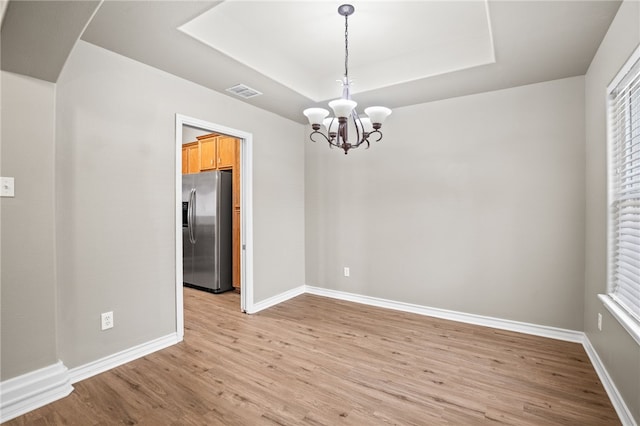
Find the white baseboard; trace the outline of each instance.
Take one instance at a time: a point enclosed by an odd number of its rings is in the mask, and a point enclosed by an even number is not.
[[[591,343],[586,333],[582,342],[586,352],[590,359],[592,364],[610,399],[621,421],[624,426],[637,426],[638,424],[634,419],[632,414],[623,399],[592,344]]]
[[[67,396],[73,391],[70,381],[68,370],[60,360],[54,364],[5,381],[0,383],[0,422],[4,422],[24,414]]]
[[[69,370],[61,361],[41,369],[4,381],[0,383],[0,423],[22,415],[69,395],[73,390],[72,384],[170,346],[179,342],[177,332],[172,334],[147,342],[103,358]]]
[[[295,297],[304,293],[306,286],[302,285],[264,300],[254,304],[247,312],[249,314],[253,314],[278,304]]]
[[[584,333],[577,331],[496,318],[436,308],[361,295],[340,291],[311,286],[304,286],[307,293],[358,303],[428,316],[455,321],[533,335],[578,343],[582,343]]]
[[[177,333],[173,333],[133,347],[97,360],[69,370],[69,376],[71,383],[75,383],[116,367],[147,355],[173,345],[180,341],[178,337]]]

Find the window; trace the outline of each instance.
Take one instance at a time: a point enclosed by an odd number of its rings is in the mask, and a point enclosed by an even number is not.
[[[603,299],[607,307],[640,344],[640,45],[608,88],[608,108],[609,112],[608,127],[609,171],[608,208],[609,225],[608,270],[608,293]]]

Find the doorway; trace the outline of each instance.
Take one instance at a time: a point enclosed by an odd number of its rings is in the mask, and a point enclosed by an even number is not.
[[[240,212],[240,260],[241,304],[240,308],[242,312],[252,312],[253,302],[253,251],[252,206],[252,136],[253,134],[180,114],[176,114],[175,131],[176,158],[175,199],[175,213],[176,291],[176,328],[179,341],[183,341],[184,333],[183,269],[182,220],[182,193],[182,157],[183,129],[188,128],[200,129],[205,133],[216,133],[237,138],[240,142],[240,195],[242,208]]]

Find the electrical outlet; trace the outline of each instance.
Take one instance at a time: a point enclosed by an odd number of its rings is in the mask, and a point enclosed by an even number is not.
[[[597,326],[598,324],[598,330],[601,331],[602,329],[602,314],[600,313],[598,313],[598,321]]]
[[[15,193],[14,189],[15,181],[14,177],[0,177],[0,196],[3,197],[14,197]]]
[[[106,312],[101,314],[101,330],[106,330],[114,327],[114,320],[113,311],[109,311],[111,312]]]
[[[344,267],[344,275],[345,277],[349,277],[350,275],[350,268],[348,267]]]

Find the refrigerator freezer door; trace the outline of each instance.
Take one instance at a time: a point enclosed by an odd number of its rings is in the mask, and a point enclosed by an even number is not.
[[[219,172],[208,172],[195,175],[195,225],[193,229],[194,239],[193,274],[191,284],[209,289],[217,292],[220,287],[218,270],[217,247],[218,243],[216,226],[217,216],[216,217],[219,181]]]

